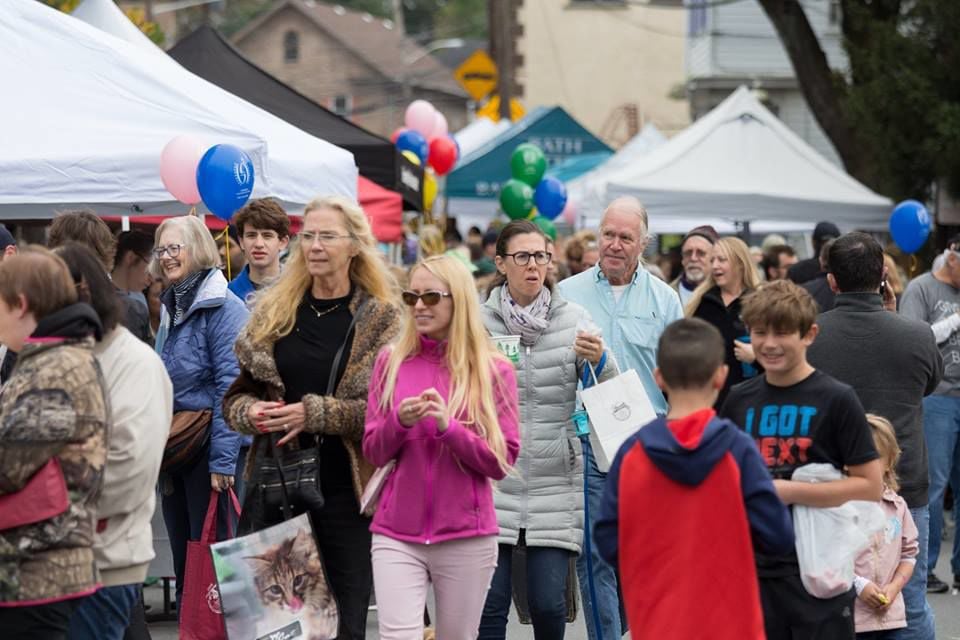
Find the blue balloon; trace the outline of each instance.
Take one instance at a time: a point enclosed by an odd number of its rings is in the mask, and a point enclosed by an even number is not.
[[[915,200],[907,200],[898,204],[894,209],[889,221],[889,229],[893,239],[903,252],[910,254],[915,253],[924,245],[930,233],[932,225],[931,216],[923,204]]]
[[[534,194],[534,203],[540,215],[550,220],[554,219],[561,214],[566,204],[568,196],[564,183],[556,178],[548,176],[543,178],[537,185]]]
[[[417,131],[409,129],[399,135],[396,142],[396,148],[402,152],[408,150],[416,154],[424,165],[424,167],[429,155],[429,144],[425,137]]]
[[[250,197],[254,185],[255,175],[252,159],[241,149],[229,144],[219,144],[212,147],[204,154],[197,168],[197,182],[200,195],[208,210],[219,218],[229,222],[234,213],[244,205]]]

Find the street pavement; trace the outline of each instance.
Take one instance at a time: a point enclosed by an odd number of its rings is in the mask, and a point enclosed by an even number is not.
[[[936,617],[937,640],[960,640],[960,594],[949,592],[945,594],[933,594],[928,596]],[[940,558],[937,568],[937,575],[948,583],[952,582],[949,558],[953,537],[953,532],[942,546]],[[507,634],[508,640],[534,640],[532,626],[520,625],[516,620],[515,611],[511,611],[511,620]],[[151,633],[153,640],[177,640],[177,634],[175,622],[159,622],[150,624]],[[587,640],[587,634],[581,614],[577,621],[567,626],[566,640]],[[162,607],[162,591],[157,587],[152,587],[145,590],[145,597],[154,612]],[[378,639],[376,616],[375,611],[371,611],[368,624],[367,640],[374,640]],[[435,606],[431,602],[429,606],[431,611],[435,611]]]

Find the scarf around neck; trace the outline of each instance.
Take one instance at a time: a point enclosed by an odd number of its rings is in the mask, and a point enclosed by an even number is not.
[[[505,324],[510,334],[521,336],[520,342],[525,345],[533,345],[549,324],[547,319],[552,297],[550,290],[547,286],[543,286],[536,299],[528,307],[523,307],[511,297],[507,283],[501,286],[500,308]]]
[[[210,270],[201,269],[187,276],[178,283],[173,284],[174,305],[173,324],[175,326],[179,325],[195,299],[200,285],[207,274]]]

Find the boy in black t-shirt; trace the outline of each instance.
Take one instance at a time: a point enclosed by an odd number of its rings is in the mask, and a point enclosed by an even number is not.
[[[753,437],[772,475],[779,496],[787,505],[800,504],[815,507],[835,507],[851,500],[879,501],[882,491],[882,470],[863,408],[852,388],[813,368],[806,360],[806,350],[816,337],[816,304],[807,292],[789,281],[779,281],[766,285],[743,301],[742,319],[749,328],[753,351],[766,373],[732,388],[720,413]],[[835,640],[855,638],[853,614],[855,591],[830,599],[818,599],[808,594],[801,583],[796,552],[783,556],[770,556],[756,553],[767,640]],[[849,474],[841,480],[815,484],[791,481],[793,470],[809,463],[829,463]]]

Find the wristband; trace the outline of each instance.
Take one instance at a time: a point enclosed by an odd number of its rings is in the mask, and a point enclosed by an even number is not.
[[[857,596],[860,596],[863,590],[871,582],[868,580],[860,576],[855,576],[854,578],[853,585],[856,591]]]

